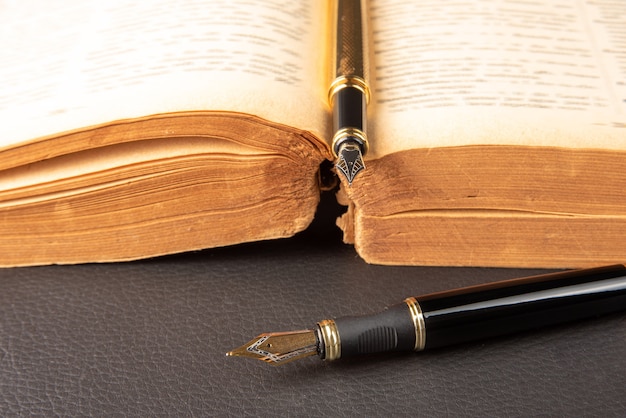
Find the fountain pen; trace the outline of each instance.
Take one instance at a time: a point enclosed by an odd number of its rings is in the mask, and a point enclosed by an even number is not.
[[[333,128],[334,134],[331,147],[335,160],[335,166],[338,172],[344,175],[350,186],[356,175],[365,168],[363,157],[368,152],[368,141],[366,131],[366,108],[369,101],[370,91],[367,81],[368,65],[366,47],[366,8],[363,0],[337,0],[333,2],[332,11],[334,18],[333,34],[332,75],[328,96],[333,115]]]
[[[329,319],[318,322],[314,329],[261,334],[246,344],[227,353],[228,356],[240,356],[259,359],[275,366],[315,354],[324,360],[334,360],[368,354],[395,351],[420,351],[490,337],[518,332],[601,315],[626,309],[626,267],[620,264],[609,266],[547,274],[503,281],[412,297],[377,314],[366,316]]]

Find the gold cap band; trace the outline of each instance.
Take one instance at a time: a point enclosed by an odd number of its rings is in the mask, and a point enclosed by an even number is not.
[[[336,78],[331,84],[328,95],[328,100],[330,105],[333,106],[334,97],[337,92],[345,88],[351,87],[361,91],[365,98],[367,104],[369,104],[370,98],[370,90],[368,85],[366,81],[362,77],[356,76],[350,75],[352,76],[341,76]]]
[[[330,361],[339,359],[341,356],[341,343],[338,331],[335,322],[332,320],[323,320],[318,323],[319,330],[324,344],[324,354],[325,352],[324,360],[328,360]]]
[[[425,326],[424,319],[421,308],[419,304],[415,298],[411,297],[406,299],[404,301],[408,306],[410,313],[415,329],[415,344],[414,351],[421,351],[425,348],[426,332]]]
[[[369,149],[369,145],[368,140],[366,134],[362,130],[350,127],[338,130],[333,136],[331,148],[333,152],[334,157],[337,158],[338,148],[338,144],[340,144],[344,139],[349,138],[356,140],[362,148],[361,151],[363,155],[367,154]]]

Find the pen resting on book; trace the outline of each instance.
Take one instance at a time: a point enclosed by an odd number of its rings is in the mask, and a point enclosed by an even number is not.
[[[335,168],[345,176],[350,185],[357,174],[365,168],[363,157],[368,152],[368,141],[366,133],[366,110],[370,94],[370,90],[367,82],[366,23],[365,7],[362,0],[338,0],[333,2],[334,24],[333,42],[334,52],[331,58],[332,62],[332,80],[329,91],[329,101],[333,115],[333,127],[332,152],[336,159]]]
[[[395,351],[419,351],[479,339],[518,332],[618,311],[626,309],[626,266],[621,265],[610,266],[542,275],[503,281],[408,298],[403,302],[374,315],[323,320],[317,323],[314,329],[262,334],[244,345],[231,351],[227,355],[255,358],[276,365],[316,354],[323,360],[334,360],[365,354]]]

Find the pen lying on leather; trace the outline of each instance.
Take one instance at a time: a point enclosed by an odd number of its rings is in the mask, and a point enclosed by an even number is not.
[[[348,317],[319,321],[313,330],[261,334],[250,342],[227,353],[228,356],[241,356],[255,358],[276,365],[316,354],[323,360],[333,360],[364,354],[395,351],[419,351],[477,339],[512,333],[604,314],[626,309],[626,267],[622,265],[611,266],[542,275],[503,281],[408,298],[402,303],[370,316]]]

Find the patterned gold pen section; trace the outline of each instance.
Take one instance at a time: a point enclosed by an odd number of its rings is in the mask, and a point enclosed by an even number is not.
[[[369,72],[367,54],[367,44],[366,21],[365,2],[360,0],[336,0],[332,6],[332,22],[336,22],[333,33],[332,41],[335,46],[334,53],[331,58],[332,63],[331,67],[332,71],[330,77],[331,81],[328,95],[329,103],[332,107],[334,97],[339,90],[348,87],[353,87],[363,92],[368,104],[370,99],[370,91],[367,80]]]
[[[332,12],[336,13],[331,21],[336,22],[336,29],[333,33],[333,43],[336,47],[332,65],[332,80],[343,78],[348,80],[352,77],[363,80],[363,87],[367,89],[366,83],[368,71],[367,49],[366,51],[367,41],[365,27],[365,21],[366,17],[365,12],[366,8],[363,0],[336,0],[333,5]]]

